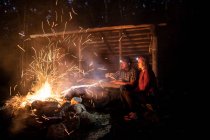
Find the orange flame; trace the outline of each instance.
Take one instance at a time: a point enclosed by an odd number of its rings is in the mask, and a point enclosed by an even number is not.
[[[52,93],[52,89],[49,83],[48,82],[47,80],[42,87],[37,91],[36,90],[35,94],[31,95],[28,95],[27,98],[31,101],[29,102],[33,102],[35,100],[39,100],[43,101],[50,97],[51,97]]]
[[[37,90],[34,94],[29,94],[25,97],[24,101],[22,101],[21,105],[19,106],[24,107],[28,104],[31,104],[33,101],[38,100],[45,101],[49,98],[51,98],[55,99],[59,102],[62,102],[61,95],[57,95],[53,93],[52,88],[48,81],[46,81],[41,87],[41,88]]]

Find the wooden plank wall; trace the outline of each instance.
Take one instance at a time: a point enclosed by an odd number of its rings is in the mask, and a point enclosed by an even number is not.
[[[119,61],[122,56],[130,56],[135,66],[136,62],[136,57],[140,55],[147,57],[155,72],[157,75],[157,39],[154,32],[154,26],[149,24],[144,25],[136,25],[114,26],[110,27],[94,28],[86,30],[72,31],[49,34],[43,34],[31,35],[32,41],[35,42],[38,40],[45,38],[43,37],[54,38],[59,39],[59,37],[70,36],[73,41],[69,43],[66,48],[69,48],[69,46],[76,46],[79,48],[74,55],[81,59],[78,60],[78,65],[81,65],[85,70],[89,68],[83,64],[90,65],[88,64],[92,62],[85,62],[88,61],[97,61],[97,66],[106,69],[111,72],[115,71],[119,69]],[[81,53],[78,53],[80,49]]]

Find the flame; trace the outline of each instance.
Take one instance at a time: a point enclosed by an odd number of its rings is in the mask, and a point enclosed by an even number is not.
[[[30,95],[32,94],[29,94],[26,96],[27,100],[31,103],[36,100],[39,100],[44,101],[48,98],[53,96],[52,88],[48,81],[46,81],[42,86],[41,88],[37,90],[34,94]],[[25,104],[24,102],[23,104]]]
[[[47,101],[51,100],[56,101],[60,103],[63,103],[63,96],[60,94],[56,94],[56,92],[53,92],[53,88],[52,87],[48,81],[45,81],[39,89],[32,93],[33,92],[30,92],[25,96],[18,95],[18,94],[12,98],[6,101],[5,105],[5,109],[6,108],[10,109],[11,112],[17,112],[19,109],[24,108],[28,105],[29,106],[35,101],[37,100],[42,101]]]
[[[42,87],[32,96],[32,100],[34,98],[36,100],[42,100],[43,101],[51,96],[52,90],[52,89],[49,83],[48,82],[47,80]]]

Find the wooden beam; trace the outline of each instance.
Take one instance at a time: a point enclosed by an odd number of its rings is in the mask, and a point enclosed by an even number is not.
[[[157,37],[156,33],[155,26],[152,26],[151,30],[152,28],[152,34],[153,34],[151,43],[151,47],[152,59],[152,68],[156,76],[158,77],[158,68],[157,64],[158,58],[157,60],[158,52],[157,41]]]
[[[150,24],[143,24],[141,25],[128,25],[118,26],[104,27],[98,28],[94,28],[83,30],[68,31],[64,32],[51,33],[47,33],[39,34],[30,35],[30,38],[47,37],[54,36],[58,36],[68,34],[73,34],[88,33],[102,31],[118,30],[127,29],[143,28],[150,28],[153,26]]]

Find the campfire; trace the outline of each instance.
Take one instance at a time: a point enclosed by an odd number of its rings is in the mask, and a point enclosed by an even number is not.
[[[16,91],[16,87],[11,91],[11,95],[16,92],[18,93],[5,102],[5,108],[8,113],[12,118],[11,131],[13,133],[18,133],[28,128],[32,128],[45,129],[55,123],[60,123],[56,125],[62,125],[67,135],[69,135],[71,130],[77,129],[78,125],[78,119],[75,120],[75,117],[70,116],[70,119],[63,119],[60,114],[63,106],[66,101],[66,97],[79,96],[85,98],[84,103],[86,102],[89,107],[95,107],[95,102],[92,100],[98,101],[103,98],[107,103],[108,95],[107,97],[104,89],[100,80],[95,81],[86,83],[84,79],[80,74],[88,74],[82,70],[73,62],[67,62],[65,58],[66,54],[62,54],[61,51],[62,49],[57,46],[57,43],[50,42],[49,44],[42,49],[38,51],[33,47],[34,54],[32,57],[32,61],[27,69],[23,73],[21,81],[19,86],[27,85],[25,83],[32,83],[27,87],[29,87],[28,91],[24,96],[20,91]],[[61,122],[70,122],[71,126],[67,126]]]
[[[76,91],[77,96],[82,96],[86,93],[85,98],[89,101],[87,101],[92,107],[96,107],[92,99],[94,98],[98,100],[104,95],[103,87],[101,85],[100,80],[94,83],[84,83],[84,76],[91,72],[95,70],[92,68],[94,64],[93,59],[89,65],[90,69],[86,70],[82,69],[81,65],[81,61],[83,58],[82,52],[88,47],[87,43],[92,41],[89,34],[78,36],[80,35],[65,35],[65,32],[67,23],[66,21],[64,32],[61,37],[53,36],[52,38],[46,37],[47,43],[43,45],[39,46],[28,46],[27,50],[23,47],[21,45],[17,45],[21,52],[22,53],[27,53],[28,50],[30,54],[25,56],[31,56],[31,58],[27,58],[29,63],[25,64],[22,70],[21,75],[20,83],[10,88],[10,92],[11,98],[6,101],[4,107],[9,117],[11,117],[11,129],[10,127],[12,133],[18,133],[30,127],[31,128],[45,129],[50,125],[55,122],[66,122],[66,120],[61,120],[64,119],[60,117],[60,112],[65,102],[66,104],[66,96],[73,96]],[[66,134],[70,134],[70,130],[74,130],[68,126],[68,127],[62,123],[58,125],[65,129]],[[55,33],[55,29],[54,22],[50,23],[49,20],[46,25],[49,25],[50,29]],[[70,117],[71,123],[74,127],[72,120],[76,123],[79,123],[77,118],[75,122],[75,117]],[[44,36],[45,34],[44,23],[43,21],[42,26]],[[93,54],[97,56],[96,52],[92,52]],[[22,92],[21,88],[22,89],[27,92]],[[96,94],[92,92],[98,92]],[[74,54],[76,52],[79,54]],[[26,64],[27,66],[25,69]]]

